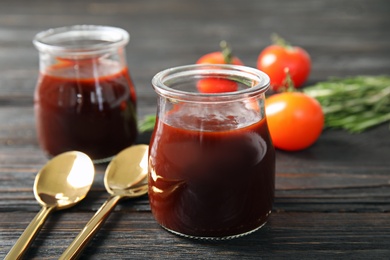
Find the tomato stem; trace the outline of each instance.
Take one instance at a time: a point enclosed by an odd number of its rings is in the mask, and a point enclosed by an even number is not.
[[[271,36],[271,38],[272,42],[276,45],[278,45],[285,48],[292,48],[292,45],[283,38],[278,35],[279,34],[273,33]]]
[[[283,82],[284,88],[284,92],[294,92],[295,90],[294,83],[291,77],[291,75],[288,67],[285,67],[284,71],[286,75],[285,78]]]
[[[226,41],[221,41],[220,44],[221,51],[224,58],[225,63],[228,64],[232,64],[233,60],[233,56],[231,48],[228,45]]]

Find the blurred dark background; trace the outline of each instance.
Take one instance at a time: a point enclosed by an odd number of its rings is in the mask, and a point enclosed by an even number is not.
[[[234,52],[246,65],[255,67],[258,54],[265,47],[271,43],[270,34],[276,33],[295,45],[303,46],[312,56],[312,72],[306,85],[335,76],[344,76],[360,74],[376,75],[390,73],[390,0],[297,0],[293,1],[275,0],[211,0],[207,1],[153,0],[87,0],[83,1],[69,0],[56,1],[44,0],[33,1],[21,0],[2,0],[0,4],[0,73],[1,81],[0,94],[3,98],[9,96],[27,99],[32,96],[38,71],[38,54],[31,42],[35,34],[47,28],[78,24],[92,24],[118,26],[126,30],[132,35],[127,50],[129,67],[137,89],[141,115],[153,112],[150,106],[154,96],[150,81],[154,74],[163,69],[174,66],[194,63],[202,54],[219,50],[219,41],[227,40]]]

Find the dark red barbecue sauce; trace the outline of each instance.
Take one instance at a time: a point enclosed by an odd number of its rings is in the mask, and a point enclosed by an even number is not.
[[[149,179],[149,198],[153,214],[159,224],[168,229],[185,235],[201,237],[227,237],[246,233],[256,229],[264,224],[267,220],[272,208],[274,193],[275,155],[267,128],[267,124],[265,119],[251,125],[231,130],[221,130],[221,123],[212,119],[201,123],[206,131],[191,130],[191,126],[200,123],[196,116],[177,116],[173,113],[169,116],[173,120],[180,117],[180,123],[167,124],[158,120],[150,144]],[[228,120],[235,121],[235,117]],[[164,122],[170,122],[169,118]]]
[[[91,60],[73,62],[64,60],[63,62],[52,67],[40,76],[35,94],[35,108],[37,131],[41,147],[48,155],[53,156],[69,150],[78,150],[84,152],[95,160],[111,157],[123,149],[133,144],[137,135],[136,118],[136,99],[134,87],[130,78],[127,68],[121,68],[115,63],[104,63]]]

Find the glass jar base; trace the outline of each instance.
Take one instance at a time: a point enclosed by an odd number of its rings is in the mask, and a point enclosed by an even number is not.
[[[216,237],[198,236],[194,236],[185,234],[172,230],[161,225],[164,229],[176,235],[187,238],[199,240],[219,241],[224,240],[229,240],[239,238],[250,234],[255,232],[264,226],[267,222],[264,222],[263,224],[256,228],[252,230],[242,233],[234,235],[225,236],[221,237]]]

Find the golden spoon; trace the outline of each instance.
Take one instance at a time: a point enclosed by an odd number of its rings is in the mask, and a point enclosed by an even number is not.
[[[95,172],[93,164],[91,160],[86,154],[80,152],[73,151],[60,154],[49,161],[38,173],[35,179],[33,191],[36,199],[42,207],[40,211],[30,223],[5,258],[5,260],[9,260],[20,259],[27,250],[36,235],[42,227],[49,214],[54,210],[59,210],[71,207],[84,198],[90,189],[93,182]]]
[[[111,195],[86,225],[65,251],[59,259],[65,260],[72,259],[77,259],[83,249],[104,223],[110,213],[121,199],[126,198],[132,198],[141,196],[147,193],[148,153],[148,145],[136,145],[122,151],[111,161],[106,170],[104,180],[104,184],[106,189]]]

